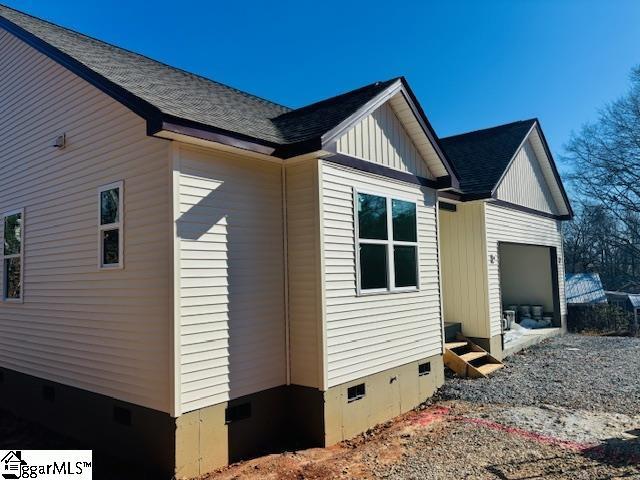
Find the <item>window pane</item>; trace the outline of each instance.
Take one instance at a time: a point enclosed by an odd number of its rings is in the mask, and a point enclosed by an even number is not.
[[[387,223],[386,198],[377,196],[365,194],[358,194],[358,209],[359,231],[359,237],[369,239],[380,239],[385,240],[388,238],[387,233]]]
[[[412,246],[394,246],[394,257],[395,287],[402,287],[417,286],[417,280],[416,247]]]
[[[414,203],[398,200],[392,200],[393,239],[399,241],[406,241],[413,242],[417,241],[416,226],[416,206]]]
[[[16,257],[16,258],[5,259],[4,263],[5,281],[5,298],[19,299],[21,294],[21,283],[20,279],[21,275],[21,259]]]
[[[103,260],[103,265],[110,265],[119,263],[119,232],[118,228],[113,230],[102,231]]]
[[[119,206],[119,187],[101,192],[100,197],[101,219],[101,225],[106,225],[116,223],[119,221],[119,214],[118,210]]]
[[[360,244],[360,277],[362,290],[387,288],[387,247],[384,245]]]
[[[5,217],[4,223],[4,254],[7,255],[19,254],[21,251],[21,239],[22,221],[21,214],[15,214]]]

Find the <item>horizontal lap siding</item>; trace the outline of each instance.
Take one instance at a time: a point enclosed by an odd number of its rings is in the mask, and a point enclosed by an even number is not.
[[[24,272],[24,304],[0,303],[0,366],[163,411],[170,411],[169,308],[170,211],[168,142],[147,137],[145,122],[103,93],[4,31],[0,33],[0,212],[25,207]],[[124,179],[124,270],[99,271],[98,266],[98,186]],[[53,139],[64,132],[67,136],[67,147],[61,150],[52,148]]]
[[[371,114],[357,124],[337,141],[338,152],[368,160],[398,170],[412,173],[425,177],[432,177],[425,162],[390,105],[385,103]]]
[[[485,215],[488,255],[494,255],[498,258],[498,262],[488,264],[489,294],[491,335],[501,334],[501,309],[498,246],[499,241],[506,242],[548,246],[557,248],[558,257],[561,261],[558,265],[558,274],[561,314],[566,314],[566,305],[564,281],[564,257],[562,247],[561,223],[556,220],[493,205],[489,203],[485,208]]]
[[[322,354],[320,349],[321,327],[319,299],[320,279],[319,257],[318,192],[317,160],[313,159],[307,162],[286,166],[287,221],[288,227],[288,266],[290,343],[291,383],[319,388],[321,383]]]
[[[180,151],[179,212],[177,223],[180,261],[180,391],[183,413],[285,383],[284,306],[284,280],[281,169],[279,165],[226,154],[182,147]]]
[[[548,185],[540,163],[530,143],[527,141],[519,151],[504,178],[499,185],[496,192],[497,198],[503,200],[540,211],[557,214],[559,212]]]
[[[328,376],[329,387],[429,356],[441,353],[441,326],[435,199],[433,191],[358,172],[324,162],[322,172],[323,221],[325,306]],[[391,196],[414,197],[418,203],[419,260],[421,289],[417,292],[397,293],[356,297],[353,187]]]

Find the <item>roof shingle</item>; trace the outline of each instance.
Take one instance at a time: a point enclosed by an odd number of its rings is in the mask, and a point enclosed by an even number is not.
[[[379,82],[297,109],[286,107],[200,76],[182,70],[23,13],[0,5],[0,16],[120,87],[159,110],[163,114],[256,139],[273,145],[285,145],[303,141],[320,136],[338,125],[397,79]]]
[[[460,188],[464,194],[487,194],[492,191],[499,180],[527,134],[537,120],[531,119],[447,137],[440,139],[440,144],[454,167],[460,183]]]

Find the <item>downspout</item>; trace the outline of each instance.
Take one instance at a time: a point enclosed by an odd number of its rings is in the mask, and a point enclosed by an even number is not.
[[[283,238],[283,263],[284,269],[283,273],[284,289],[284,306],[285,328],[285,353],[286,375],[286,385],[291,385],[291,371],[290,348],[290,331],[289,308],[289,292],[288,269],[288,230],[286,177],[285,162],[281,163],[281,185],[282,191],[281,196],[282,200]]]

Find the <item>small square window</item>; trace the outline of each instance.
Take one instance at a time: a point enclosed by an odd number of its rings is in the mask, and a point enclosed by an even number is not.
[[[366,392],[364,383],[363,383],[348,388],[347,394],[347,398],[348,402],[356,401],[362,399],[365,395]]]
[[[242,404],[227,407],[225,411],[225,422],[228,424],[237,421],[249,418],[251,417],[251,403],[244,403]]]
[[[431,367],[430,362],[426,362],[418,365],[418,372],[419,376],[424,376],[429,374],[431,370]]]

